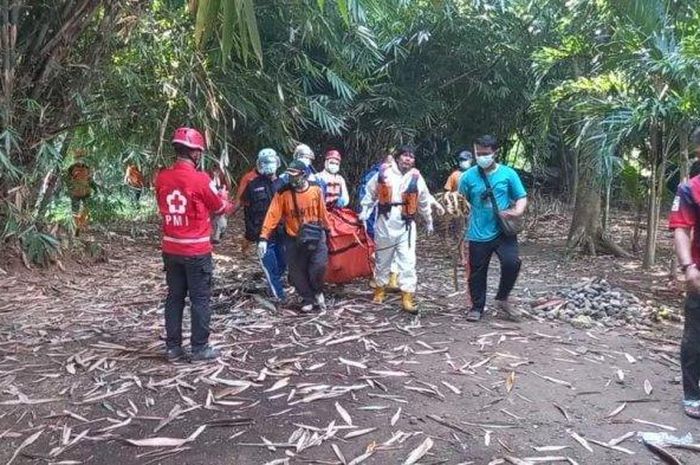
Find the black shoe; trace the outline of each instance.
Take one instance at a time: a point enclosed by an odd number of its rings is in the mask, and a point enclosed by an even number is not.
[[[179,360],[185,356],[185,352],[181,346],[177,346],[175,347],[167,348],[165,352],[165,357],[167,361],[172,362]]]
[[[470,309],[466,314],[466,320],[472,322],[478,322],[481,318],[483,313],[479,311],[474,309]]]
[[[192,352],[191,361],[195,362],[196,361],[207,361],[216,359],[222,354],[219,350],[210,346],[211,345],[207,345],[202,348]]]

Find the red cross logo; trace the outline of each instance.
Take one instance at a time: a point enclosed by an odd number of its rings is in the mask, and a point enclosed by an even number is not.
[[[173,192],[166,196],[166,201],[170,214],[185,214],[187,202],[187,198],[183,196],[179,190],[174,190]]]

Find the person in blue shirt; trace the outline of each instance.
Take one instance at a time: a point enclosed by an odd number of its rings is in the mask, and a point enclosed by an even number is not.
[[[469,288],[472,304],[466,315],[467,321],[479,321],[485,308],[487,284],[487,274],[490,261],[494,253],[498,256],[501,266],[501,275],[496,300],[496,306],[514,320],[519,319],[519,314],[509,301],[509,296],[516,282],[521,266],[518,250],[517,237],[503,235],[497,214],[505,218],[522,217],[527,205],[527,193],[517,173],[510,167],[497,163],[498,143],[494,136],[486,135],[478,138],[474,147],[474,153],[477,166],[471,167],[460,178],[458,190],[470,203],[472,207],[465,238],[469,243],[469,255],[470,267]],[[498,207],[498,213],[493,207],[490,195],[480,171],[484,173],[489,181]]]

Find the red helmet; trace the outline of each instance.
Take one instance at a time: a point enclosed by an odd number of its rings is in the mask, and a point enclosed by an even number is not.
[[[341,154],[336,150],[330,150],[326,152],[325,159],[328,160],[332,159],[336,160],[340,162],[341,160]]]
[[[206,143],[202,134],[195,129],[187,127],[181,127],[176,129],[173,135],[171,143],[176,144],[180,144],[191,149],[195,149],[203,151],[206,150]]]

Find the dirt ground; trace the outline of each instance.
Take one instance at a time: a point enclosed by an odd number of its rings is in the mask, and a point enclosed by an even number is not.
[[[226,353],[219,362],[207,364],[168,364],[162,361],[162,302],[165,290],[155,227],[150,227],[137,237],[114,233],[99,239],[109,242],[110,260],[99,264],[66,263],[66,271],[16,271],[0,276],[0,395],[0,463],[109,464],[183,463],[188,464],[488,464],[513,463],[644,464],[663,463],[637,439],[636,432],[697,433],[698,423],[681,413],[678,352],[680,324],[675,317],[650,327],[576,329],[566,323],[528,319],[518,324],[490,317],[475,325],[463,319],[466,299],[462,275],[456,292],[453,277],[454,246],[435,238],[419,241],[420,317],[400,313],[396,295],[385,306],[373,306],[366,282],[330,289],[331,306],[325,314],[300,316],[291,311],[274,312],[267,301],[257,296],[264,284],[253,251],[241,253],[231,233],[218,253],[212,341]],[[669,237],[663,236],[660,267],[643,274],[635,260],[564,258],[562,218],[539,222],[522,244],[523,271],[515,293],[525,310],[531,300],[589,277],[603,277],[654,304],[678,311],[681,288],[668,280]],[[700,452],[668,449],[682,464],[700,463]],[[490,282],[496,285],[498,268],[494,260]],[[615,446],[609,441],[629,435]]]

